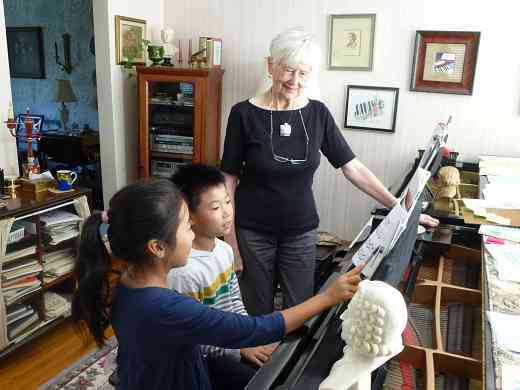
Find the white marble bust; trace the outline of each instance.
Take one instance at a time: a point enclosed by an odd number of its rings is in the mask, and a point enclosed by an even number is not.
[[[407,323],[407,309],[403,296],[398,290],[383,282],[377,281],[364,280],[359,284],[359,288],[345,311],[340,317],[343,321],[341,337],[345,341],[344,356],[333,365],[329,376],[320,385],[320,390],[345,390],[351,388],[370,388],[370,373],[403,350],[402,335]]]

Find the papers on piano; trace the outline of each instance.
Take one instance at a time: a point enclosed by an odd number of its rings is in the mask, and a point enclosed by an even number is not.
[[[516,282],[520,282],[520,245],[512,244],[485,244],[485,247],[495,261],[499,279],[502,280]]]
[[[518,353],[520,353],[520,339],[518,336],[518,324],[520,324],[520,316],[500,313],[490,311],[486,311],[486,314],[491,326],[493,336],[496,340],[497,346],[506,350]]]
[[[501,157],[495,156],[480,156],[480,160],[479,165],[480,175],[492,175],[501,176],[520,177],[520,158]]]
[[[516,228],[504,226],[490,225],[481,225],[479,229],[479,234],[490,236],[511,241],[520,242],[520,228]]]
[[[516,390],[520,389],[520,367],[507,364],[502,364],[501,369],[502,390]]]

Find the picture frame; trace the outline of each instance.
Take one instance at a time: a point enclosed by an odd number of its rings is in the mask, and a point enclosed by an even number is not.
[[[147,38],[147,25],[146,20],[139,19],[116,15],[115,20],[116,58],[116,64],[123,65],[129,62],[136,65],[142,65],[146,63],[146,51],[144,42]]]
[[[19,78],[42,79],[46,78],[42,27],[6,27],[9,65],[11,78]]]
[[[372,71],[375,30],[376,14],[342,14],[342,15],[330,15],[329,41],[328,70]]]
[[[344,127],[348,129],[378,131],[391,133],[395,132],[397,113],[399,92],[399,88],[370,86],[348,85],[346,89],[345,121]]]
[[[460,31],[433,31],[417,30],[416,34],[410,87],[410,91],[472,95],[474,83],[480,37],[480,32]]]

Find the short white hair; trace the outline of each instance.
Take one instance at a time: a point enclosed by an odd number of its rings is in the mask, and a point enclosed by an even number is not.
[[[274,64],[286,66],[310,65],[313,71],[317,71],[320,65],[321,51],[315,41],[313,34],[307,32],[300,28],[290,28],[280,33],[271,41],[270,50],[270,56]]]
[[[305,96],[309,98],[320,100],[320,95],[318,83],[318,72],[321,62],[321,51],[315,40],[313,34],[307,32],[300,28],[289,28],[276,36],[271,42],[269,51],[272,62],[276,65],[295,67],[299,65],[310,65],[312,70],[310,78],[305,89]],[[272,81],[266,71],[258,89],[257,94],[263,93],[272,87]]]

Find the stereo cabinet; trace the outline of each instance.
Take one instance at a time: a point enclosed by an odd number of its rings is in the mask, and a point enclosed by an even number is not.
[[[180,68],[161,66],[137,66],[139,109],[139,177],[170,177],[178,166],[189,163],[201,163],[216,165],[219,159],[221,115],[222,80],[224,71],[220,69],[192,68]]]

